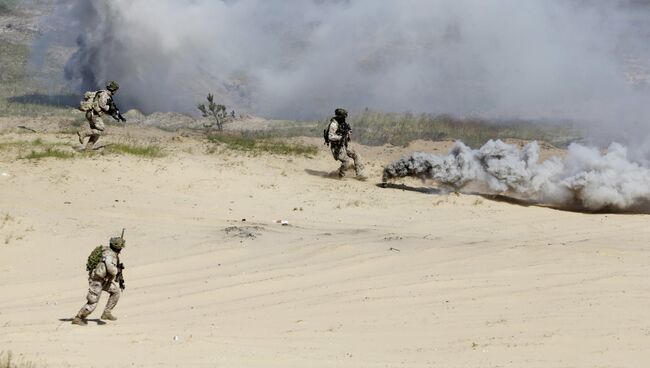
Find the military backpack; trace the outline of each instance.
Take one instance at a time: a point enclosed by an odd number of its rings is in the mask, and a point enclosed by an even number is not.
[[[79,110],[83,112],[87,112],[93,110],[95,106],[95,100],[99,92],[95,91],[89,91],[91,92],[87,92],[84,94],[84,98],[80,103]]]
[[[331,123],[331,121],[323,131],[324,145],[328,145],[330,144],[329,137],[329,130]]]
[[[86,266],[86,270],[89,272],[93,271],[102,260],[103,258],[103,247],[101,246],[97,246],[90,254],[88,257]]]

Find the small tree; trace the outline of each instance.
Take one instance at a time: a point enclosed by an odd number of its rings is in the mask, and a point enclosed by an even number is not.
[[[204,123],[204,127],[211,128],[216,124],[217,130],[219,131],[223,131],[223,125],[229,117],[225,105],[215,103],[213,95],[209,93],[207,97],[208,104],[207,108],[205,104],[198,104],[197,107],[202,113],[202,116],[208,118],[213,118],[215,122],[211,123]]]

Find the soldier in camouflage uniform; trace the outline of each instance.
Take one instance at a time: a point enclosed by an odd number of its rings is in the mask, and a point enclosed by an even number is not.
[[[86,319],[96,308],[98,304],[102,290],[109,292],[109,298],[103,313],[100,319],[114,321],[118,319],[112,315],[112,311],[120,298],[121,292],[115,279],[118,274],[119,254],[121,250],[125,247],[125,240],[120,237],[112,237],[109,242],[109,247],[102,246],[102,250],[101,259],[93,269],[89,271],[89,288],[87,296],[87,302],[72,320],[72,324],[81,325],[83,326],[87,324]]]
[[[110,112],[111,107],[112,97],[118,90],[119,88],[118,82],[112,81],[107,85],[105,90],[98,91],[93,101],[91,109],[86,112],[86,118],[89,124],[89,129],[87,130],[77,132],[79,141],[83,146],[85,138],[89,137],[88,141],[85,148],[88,150],[92,149],[94,145],[99,139],[105,130],[105,125],[101,117]]]
[[[335,111],[335,116],[331,118],[328,128],[328,138],[332,154],[335,159],[342,162],[338,172],[340,179],[346,175],[346,171],[353,166],[355,170],[358,179],[365,180],[366,178],[363,172],[363,165],[360,158],[353,149],[349,147],[350,135],[351,130],[346,121],[348,114],[346,110],[338,107]]]

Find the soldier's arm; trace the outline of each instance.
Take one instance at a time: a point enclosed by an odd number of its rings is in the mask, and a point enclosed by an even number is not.
[[[116,276],[119,270],[118,269],[117,262],[117,258],[114,257],[109,255],[104,258],[104,262],[106,266],[107,274],[112,278]]]
[[[340,142],[343,138],[342,136],[337,134],[338,127],[338,123],[337,121],[333,119],[330,124],[329,129],[328,135],[329,141],[336,142]]]
[[[107,92],[103,91],[100,94],[98,104],[101,109],[107,113],[110,109],[110,105],[111,97]]]

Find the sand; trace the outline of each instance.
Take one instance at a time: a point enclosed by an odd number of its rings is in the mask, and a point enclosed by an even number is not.
[[[585,214],[491,200],[477,195],[426,193],[429,183],[407,181],[391,188],[379,188],[382,165],[414,150],[445,153],[452,142],[417,142],[411,147],[359,147],[368,164],[369,181],[337,180],[328,176],[337,166],[324,146],[316,157],[253,156],[235,152],[206,153],[203,141],[145,129],[139,136],[152,137],[169,148],[167,157],[155,159],[110,155],[64,160],[17,160],[9,153],[0,151],[0,351],[10,351],[42,366],[55,367],[639,367],[650,365],[650,229],[647,215]],[[72,326],[69,320],[84,303],[87,286],[85,262],[89,252],[125,228],[127,245],[122,255],[127,287],[114,313],[120,320],[101,324],[98,319],[106,299],[105,294],[87,327]],[[0,135],[0,141],[38,138],[74,144],[74,135],[18,133]],[[131,131],[112,127],[112,140]]]

